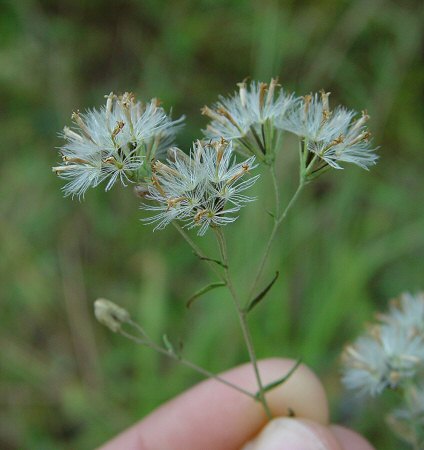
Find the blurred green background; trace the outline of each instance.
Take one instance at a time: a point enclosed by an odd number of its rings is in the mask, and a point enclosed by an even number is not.
[[[144,215],[130,189],[91,190],[83,203],[62,198],[61,183],[49,169],[58,161],[59,131],[70,122],[70,112],[104,104],[103,94],[130,90],[142,98],[159,97],[175,116],[186,114],[187,123],[178,140],[181,147],[187,149],[206,124],[198,109],[235,89],[235,83],[248,76],[266,81],[277,74],[284,86],[301,94],[322,88],[332,92],[331,100],[356,109],[368,109],[381,160],[369,173],[354,167],[328,173],[305,191],[282,229],[270,262],[268,274],[279,267],[282,275],[263,304],[252,315],[251,324],[259,356],[301,356],[321,377],[331,398],[332,418],[358,428],[380,449],[404,449],[386,428],[382,417],[390,402],[360,402],[342,389],[339,380],[339,356],[344,344],[355,337],[377,308],[384,308],[388,299],[403,291],[423,289],[424,225],[424,127],[423,2],[370,0],[250,1],[191,0],[163,1],[4,0],[0,5],[0,124],[1,146],[0,187],[0,266],[2,309],[0,316],[0,447],[6,449],[86,449],[98,445],[201,378],[195,374],[106,330],[93,320],[92,302],[101,295],[123,305],[158,340],[165,331],[173,341],[183,340],[185,356],[217,372],[247,359],[237,322],[224,290],[213,291],[187,311],[184,300],[211,279],[207,269],[190,252],[172,229],[154,234],[138,220]],[[270,185],[265,174],[257,191],[262,200],[242,211],[242,218],[227,230],[236,282],[242,288],[260,255],[262,237],[270,231],[271,219],[262,211],[272,205]],[[295,186],[297,171],[295,146],[281,153],[282,197],[288,199]],[[213,241],[207,237],[200,243],[213,249]]]

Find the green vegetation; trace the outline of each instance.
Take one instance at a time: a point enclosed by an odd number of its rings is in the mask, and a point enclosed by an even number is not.
[[[266,81],[278,74],[281,83],[300,94],[323,88],[332,92],[330,100],[357,109],[367,107],[381,159],[369,173],[351,166],[342,171],[331,171],[305,190],[282,228],[268,267],[268,275],[278,269],[281,275],[263,302],[252,313],[251,323],[258,355],[299,357],[320,374],[332,400],[333,419],[350,424],[364,433],[378,448],[399,449],[403,446],[383,427],[381,403],[362,404],[341,388],[339,380],[339,355],[345,342],[354,338],[377,309],[385,309],[386,300],[406,290],[414,292],[424,287],[424,177],[424,109],[421,96],[424,88],[422,5],[413,1],[395,2],[379,0],[278,2],[202,0],[105,2],[98,0],[30,0],[3,3],[0,10],[0,127],[1,144],[0,203],[0,293],[2,300],[0,339],[1,367],[0,447],[10,449],[82,449],[94,447],[200,379],[198,375],[107,331],[93,320],[92,303],[98,297],[106,297],[128,309],[133,317],[158,339],[166,332],[172,342],[184,341],[184,356],[216,372],[248,359],[225,290],[214,289],[186,309],[188,298],[212,280],[205,263],[199,262],[172,228],[152,235],[151,227],[141,225],[139,202],[130,189],[90,190],[84,202],[63,199],[59,189],[63,184],[49,169],[57,162],[58,133],[70,120],[71,111],[104,104],[104,94],[131,90],[141,98],[159,97],[167,109],[173,105],[174,117],[187,114],[187,123],[178,142],[186,150],[207,122],[198,111],[222,94],[234,91],[236,83],[248,75]],[[272,208],[271,181],[264,175],[255,189],[264,201],[244,208],[238,221],[227,230],[236,284],[242,289],[256,262],[247,260],[246,255],[261,255],[256,234],[268,233],[272,224],[263,207]],[[288,200],[295,187],[297,172],[295,143],[286,142],[279,161],[284,188],[280,195]],[[201,242],[214,249],[212,235]]]

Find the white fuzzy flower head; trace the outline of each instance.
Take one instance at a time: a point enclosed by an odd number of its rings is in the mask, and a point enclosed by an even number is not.
[[[305,152],[310,152],[311,158],[315,155],[318,159],[318,169],[322,168],[319,164],[332,166],[337,169],[342,169],[340,163],[346,162],[355,164],[365,169],[374,164],[378,158],[370,144],[371,135],[365,126],[369,118],[368,114],[364,111],[359,119],[355,120],[356,113],[341,107],[331,110],[329,104],[329,94],[321,90],[320,94],[307,95],[298,100],[286,114],[278,119],[276,126],[299,136],[303,143]]]
[[[136,101],[132,94],[126,93],[118,97],[112,93],[107,96],[106,105],[98,110],[94,109],[83,113],[76,112],[71,115],[75,126],[71,129],[65,126],[63,136],[66,142],[60,149],[63,161],[61,165],[53,168],[56,173],[63,178],[70,181],[63,188],[65,195],[82,197],[89,187],[97,187],[102,181],[107,181],[106,190],[110,189],[118,180],[124,185],[140,178],[144,162],[154,157],[159,159],[171,144],[183,117],[173,122],[155,98],[146,104]]]
[[[409,336],[404,329],[394,325],[383,324],[374,326],[367,335],[359,337],[354,344],[347,347],[343,355],[344,370],[343,383],[350,389],[356,390],[363,394],[369,394],[374,395],[379,394],[386,388],[396,388],[409,380],[424,366],[424,340],[418,336]]]
[[[206,143],[196,142],[189,156],[175,148],[170,150],[170,157],[165,165],[158,161],[153,164],[153,173],[151,181],[148,187],[149,193],[144,197],[154,204],[142,204],[143,209],[155,212],[154,216],[143,220],[148,223],[156,223],[155,229],[162,229],[175,220],[184,222],[186,228],[198,228],[198,235],[204,235],[210,226],[217,227],[233,222],[238,218],[234,214],[243,206],[254,199],[242,193],[254,184],[259,176],[250,176],[249,172],[256,167],[253,156],[241,163],[236,163],[232,148],[232,143],[223,140]]]
[[[202,110],[202,114],[207,116],[212,120],[204,132],[208,138],[216,138],[221,136],[225,139],[235,141],[236,149],[245,154],[253,154],[265,161],[265,155],[272,155],[275,150],[275,146],[280,130],[276,129],[274,124],[277,120],[281,121],[286,112],[295,102],[294,96],[285,92],[278,84],[277,79],[272,79],[269,85],[262,82],[253,82],[248,86],[245,80],[238,84],[239,92],[230,97],[220,97],[218,102],[211,107],[205,106]]]
[[[377,317],[382,321],[390,325],[395,325],[405,330],[406,333],[412,336],[419,335],[424,339],[424,293],[421,292],[414,295],[407,293],[402,294],[399,299],[396,299],[391,302],[388,314],[381,314]]]

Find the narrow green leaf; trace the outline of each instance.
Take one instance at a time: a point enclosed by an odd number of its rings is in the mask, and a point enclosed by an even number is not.
[[[274,277],[271,281],[250,303],[246,308],[247,313],[251,311],[265,296],[271,288],[276,281],[279,276],[279,272],[277,271]]]
[[[216,259],[211,258],[204,256],[202,256],[195,252],[193,252],[200,260],[205,261],[213,262],[219,265],[224,268],[228,268],[228,266],[221,261]]]
[[[268,384],[263,387],[263,392],[267,392],[273,389],[282,384],[289,379],[291,375],[295,372],[301,363],[301,359],[300,359],[296,361],[295,365],[291,368],[289,372],[281,378],[280,378],[275,381]],[[255,398],[260,399],[260,393],[259,391],[255,393]]]
[[[274,219],[276,218],[274,213],[272,211],[268,210],[266,210],[266,213],[271,217]]]
[[[218,282],[211,283],[204,287],[198,290],[197,292],[193,294],[187,302],[186,305],[187,308],[191,307],[192,303],[201,296],[206,293],[213,289],[224,286],[227,284],[224,282],[220,281]]]
[[[174,355],[176,355],[175,349],[174,348],[172,344],[169,340],[167,335],[165,333],[162,337],[162,338],[164,345],[168,352]]]

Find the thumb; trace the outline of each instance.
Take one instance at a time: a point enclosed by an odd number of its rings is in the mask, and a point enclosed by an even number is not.
[[[282,417],[271,420],[256,438],[245,445],[242,450],[342,450],[342,448],[334,436],[327,427],[306,419],[297,419]]]

